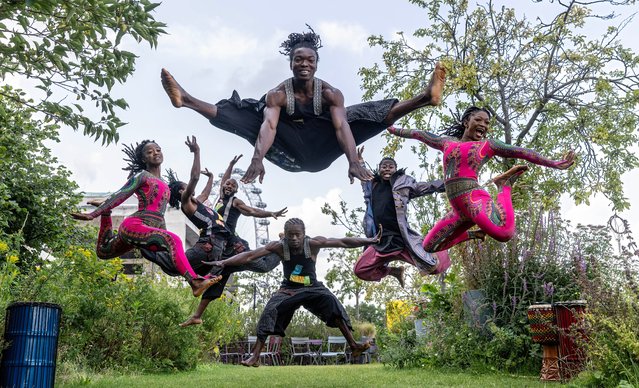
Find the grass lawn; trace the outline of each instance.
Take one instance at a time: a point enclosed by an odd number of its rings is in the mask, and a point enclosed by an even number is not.
[[[60,387],[77,387],[81,386],[104,387],[152,387],[156,388],[175,387],[183,388],[194,387],[249,387],[253,388],[268,387],[403,387],[542,387],[556,384],[544,384],[534,376],[519,376],[497,373],[488,373],[458,372],[450,370],[425,368],[398,370],[378,364],[322,366],[292,366],[248,368],[235,365],[217,364],[199,366],[195,371],[178,373],[116,376],[112,375],[95,375],[75,378],[70,381],[63,381],[59,378],[56,385]]]

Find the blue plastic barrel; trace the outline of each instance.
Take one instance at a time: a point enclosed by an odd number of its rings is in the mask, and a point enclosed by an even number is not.
[[[8,347],[4,349],[0,366],[0,387],[54,387],[57,350],[61,312],[61,307],[57,304],[33,302],[17,302],[8,306],[6,312],[4,339],[8,342]]]

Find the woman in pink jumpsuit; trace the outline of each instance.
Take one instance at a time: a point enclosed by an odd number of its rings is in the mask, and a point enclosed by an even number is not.
[[[160,147],[153,141],[146,140],[134,147],[126,147],[124,151],[128,157],[129,165],[125,170],[130,170],[129,179],[125,185],[103,202],[89,202],[99,207],[91,213],[73,213],[73,218],[80,220],[91,220],[100,215],[101,220],[96,251],[99,258],[108,259],[118,257],[136,247],[156,251],[168,251],[172,260],[172,267],[170,272],[182,274],[192,287],[194,296],[200,296],[206,289],[220,280],[219,276],[200,277],[194,272],[185,255],[183,246],[179,237],[165,229],[164,215],[170,195],[169,187],[161,178],[161,166],[163,155]],[[138,211],[125,218],[119,228],[118,233],[114,235],[112,229],[111,210],[122,203],[134,193],[139,198]]]
[[[498,188],[499,192],[494,202],[488,192],[480,188],[478,181],[479,170],[493,156],[522,159],[543,166],[565,170],[574,163],[575,155],[571,150],[559,161],[550,160],[531,150],[506,144],[502,142],[485,138],[489,128],[490,114],[487,110],[471,106],[462,115],[461,122],[454,125],[445,132],[446,136],[439,136],[425,131],[389,128],[389,132],[400,137],[417,139],[436,149],[444,152],[443,165],[446,193],[452,208],[427,234],[423,242],[424,249],[428,252],[435,252],[448,249],[455,245],[472,238],[482,238],[486,234],[501,242],[509,241],[515,233],[515,220],[511,197],[511,187],[515,181],[528,167],[524,165],[515,166],[492,180]],[[479,227],[480,231],[468,231],[475,224]]]

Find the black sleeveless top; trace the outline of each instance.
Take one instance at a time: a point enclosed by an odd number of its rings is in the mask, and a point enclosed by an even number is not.
[[[298,254],[290,254],[290,260],[282,260],[284,278],[281,284],[282,287],[292,288],[296,288],[308,286],[313,286],[317,284],[315,261],[313,261],[310,257],[306,258],[302,249],[302,252]]]
[[[199,202],[197,204],[196,211],[191,215],[187,215],[187,217],[196,227],[200,229],[200,237],[204,237],[209,236],[214,233],[229,232],[224,225],[221,215]]]
[[[229,200],[233,200],[235,198],[234,196],[229,198],[225,198],[221,197],[215,205],[215,211],[223,218],[226,211],[226,206],[232,206],[229,210],[227,219],[223,219],[225,225],[227,229],[231,231],[231,233],[236,234],[236,230],[237,222],[241,213],[237,208],[233,207]]]

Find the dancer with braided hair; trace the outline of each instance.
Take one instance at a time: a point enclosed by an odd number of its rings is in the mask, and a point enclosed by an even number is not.
[[[164,89],[175,107],[186,107],[196,111],[208,119],[212,125],[242,137],[255,146],[251,163],[241,180],[245,183],[254,181],[258,177],[261,184],[265,173],[263,162],[264,157],[285,170],[295,172],[303,171],[316,172],[325,169],[342,154],[346,154],[349,164],[348,174],[351,184],[355,178],[365,181],[372,179],[371,173],[359,165],[355,146],[376,135],[400,118],[419,108],[440,103],[446,70],[438,63],[429,83],[424,91],[414,98],[399,102],[395,99],[369,102],[345,108],[343,92],[328,83],[315,77],[321,44],[320,38],[312,29],[304,33],[292,33],[282,44],[282,54],[288,56],[293,77],[282,82],[257,101],[253,99],[241,99],[235,90],[230,99],[222,100],[214,105],[193,97],[182,88],[166,69],[162,69],[161,78]]]
[[[378,242],[382,231],[372,238],[328,238],[320,236],[312,237],[306,236],[304,223],[301,219],[291,218],[285,222],[283,239],[252,251],[243,253],[215,264],[222,267],[242,265],[269,253],[277,254],[282,260],[284,276],[281,287],[270,299],[264,309],[257,326],[257,340],[253,348],[251,357],[241,363],[246,366],[259,366],[260,353],[268,335],[285,336],[285,331],[297,309],[303,307],[319,318],[330,327],[338,327],[350,346],[354,360],[371,345],[357,343],[354,338],[349,318],[343,306],[324,284],[317,280],[315,267],[317,256],[321,248],[355,248]]]
[[[485,139],[490,127],[491,113],[486,109],[472,106],[463,113],[459,121],[444,131],[444,136],[439,136],[425,131],[389,128],[389,132],[397,136],[416,139],[444,153],[443,164],[446,193],[452,208],[428,233],[423,242],[424,249],[429,252],[441,251],[472,238],[483,238],[486,234],[501,242],[509,241],[515,233],[515,220],[511,197],[511,189],[516,179],[529,168],[524,165],[517,165],[500,175],[492,179],[499,191],[494,202],[489,193],[479,187],[478,181],[479,169],[493,156],[522,159],[539,165],[563,170],[569,168],[575,161],[574,151],[568,151],[560,161],[549,160],[532,150],[514,146],[495,140]],[[474,225],[479,227],[480,231],[467,231]]]
[[[182,211],[193,224],[200,229],[200,237],[194,246],[186,251],[186,255],[192,268],[200,275],[205,275],[220,268],[209,264],[221,259],[248,250],[248,244],[227,228],[221,215],[205,204],[210,194],[212,188],[213,174],[207,170],[201,171],[200,148],[194,135],[186,139],[185,143],[193,155],[193,163],[188,183],[180,182],[173,171],[169,171],[169,182],[170,194],[169,205]],[[279,255],[269,254],[240,267],[230,267],[220,272],[222,279],[203,293],[199,304],[195,312],[185,321],[180,324],[181,328],[202,323],[201,317],[210,303],[221,296],[228,280],[232,273],[248,270],[259,273],[266,273],[277,267],[280,261]],[[201,174],[206,175],[208,180],[202,193],[196,197],[194,192]],[[165,252],[159,252],[155,255],[157,260],[164,260]],[[231,166],[240,158],[235,157]],[[145,252],[146,255],[153,255],[153,252]]]
[[[182,243],[178,236],[165,229],[164,215],[169,197],[169,188],[161,178],[161,167],[163,156],[160,146],[151,140],[144,140],[135,147],[126,145],[124,151],[129,165],[123,169],[129,171],[128,181],[123,187],[101,203],[95,201],[89,203],[98,207],[92,213],[73,213],[72,217],[79,220],[91,220],[101,215],[100,228],[96,250],[99,258],[108,259],[118,257],[136,247],[150,251],[167,251],[169,260],[158,263],[167,274],[184,276],[190,285],[194,296],[200,296],[209,287],[220,280],[222,276],[212,276],[200,277],[194,272],[185,255]],[[116,236],[112,231],[111,210],[122,203],[134,193],[139,201],[138,211],[124,219]]]

